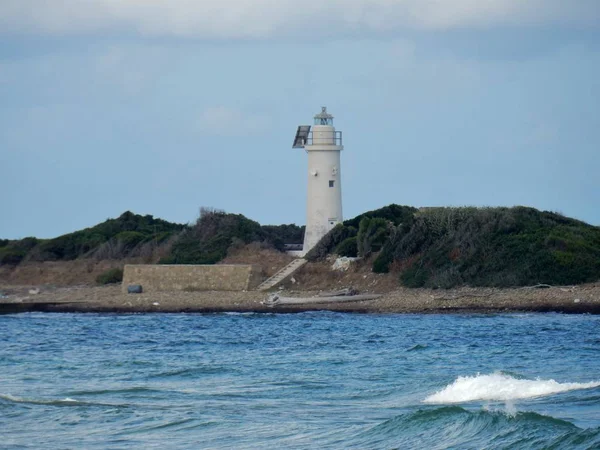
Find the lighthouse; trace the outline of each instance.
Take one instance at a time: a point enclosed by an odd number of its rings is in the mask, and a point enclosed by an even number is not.
[[[333,116],[327,112],[327,107],[322,107],[321,112],[315,115],[313,126],[303,125],[299,126],[294,141],[293,148],[304,148],[308,156],[306,218],[306,226],[302,253],[305,254],[317,244],[322,237],[343,220],[342,207],[341,173],[340,156],[343,149],[341,131],[336,131],[333,125]]]

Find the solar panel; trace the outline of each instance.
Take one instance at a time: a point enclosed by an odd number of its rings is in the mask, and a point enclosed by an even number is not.
[[[310,125],[302,125],[298,127],[296,135],[294,141],[293,148],[304,148],[304,147],[309,135],[311,127]]]

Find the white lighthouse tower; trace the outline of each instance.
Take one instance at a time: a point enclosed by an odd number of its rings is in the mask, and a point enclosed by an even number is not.
[[[327,112],[326,107],[322,107],[321,112],[314,116],[314,124],[312,130],[310,126],[299,126],[294,143],[293,148],[304,148],[308,156],[307,210],[306,219],[306,226],[302,253],[305,254],[318,243],[321,238],[337,224],[343,221],[342,208],[340,155],[343,148],[341,131],[336,131],[333,125],[333,116]]]

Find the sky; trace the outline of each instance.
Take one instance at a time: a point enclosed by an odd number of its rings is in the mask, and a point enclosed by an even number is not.
[[[341,170],[345,219],[391,203],[416,206],[525,206],[554,211],[600,226],[600,1],[591,0],[307,0],[1,0],[0,5],[0,238],[15,239],[30,236],[49,238],[94,225],[128,210],[182,223],[194,222],[201,206],[244,215],[263,224],[305,223],[307,157],[303,149],[291,149],[297,125],[312,123],[312,117],[326,105],[344,139]]]

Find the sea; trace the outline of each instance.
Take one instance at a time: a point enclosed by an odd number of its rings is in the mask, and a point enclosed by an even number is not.
[[[480,449],[600,449],[600,316],[551,314],[389,315],[309,312],[293,314],[82,314],[28,313],[0,316],[0,449]]]

